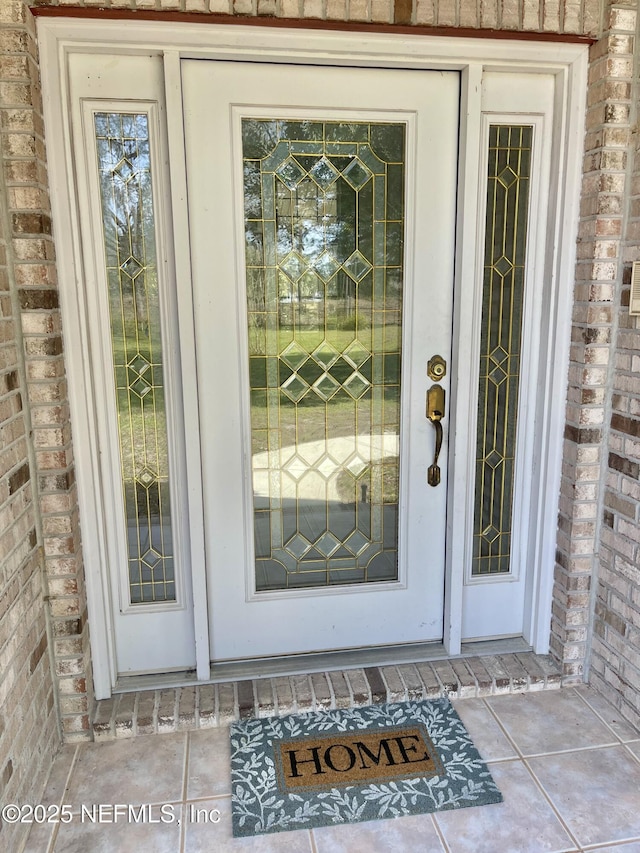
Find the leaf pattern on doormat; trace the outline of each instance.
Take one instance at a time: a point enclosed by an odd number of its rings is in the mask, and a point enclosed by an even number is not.
[[[234,837],[403,816],[502,802],[502,796],[464,726],[447,698],[430,700],[384,704],[355,709],[324,711],[270,718],[245,720],[231,725],[232,820]],[[289,740],[314,734],[327,735],[424,723],[445,773],[313,791],[284,792],[278,783],[273,747],[278,740]]]

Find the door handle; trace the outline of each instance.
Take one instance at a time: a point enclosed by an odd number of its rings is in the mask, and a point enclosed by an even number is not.
[[[426,416],[431,422],[436,430],[434,460],[432,465],[428,468],[427,481],[430,486],[435,486],[439,485],[441,478],[441,473],[438,461],[443,439],[443,432],[441,420],[444,416],[445,410],[445,391],[443,387],[438,384],[434,384],[427,390],[426,409]]]

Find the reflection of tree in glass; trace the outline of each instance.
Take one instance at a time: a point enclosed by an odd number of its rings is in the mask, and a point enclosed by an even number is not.
[[[140,465],[146,465],[162,478],[167,476],[166,430],[163,391],[158,282],[155,246],[154,221],[147,115],[100,113],[95,116],[96,138],[99,158],[101,199],[107,267],[113,355],[116,378],[123,475],[131,477]],[[136,375],[142,378],[136,385]]]
[[[272,227],[262,220],[262,180],[257,161],[245,161],[244,173],[245,247],[247,270],[247,294],[251,328],[265,328],[264,312],[276,308],[266,304],[264,272],[266,267],[280,265],[281,271],[276,279],[281,323],[292,325],[305,325],[304,303],[316,303],[314,311],[309,319],[337,323],[356,312],[357,283],[340,267],[359,246],[357,195],[344,179],[340,178],[323,190],[308,176],[299,181],[294,188],[289,188],[275,173],[267,176],[273,183],[275,210],[275,245],[265,250],[266,230]],[[259,140],[252,139],[251,145],[260,145]],[[272,255],[271,265],[264,255]],[[333,158],[350,162],[351,158]],[[366,254],[371,255],[370,247]]]
[[[105,228],[105,244],[107,267],[118,272],[118,276],[109,275],[111,288],[120,287],[125,321],[146,334],[149,330],[150,303],[157,304],[158,287],[156,262],[147,115],[99,114],[95,118],[100,174],[102,211]]]

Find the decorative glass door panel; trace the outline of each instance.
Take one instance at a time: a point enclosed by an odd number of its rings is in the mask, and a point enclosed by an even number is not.
[[[147,115],[131,113],[94,113],[94,120],[100,181],[114,374],[116,392],[122,485],[127,532],[128,560],[128,605],[176,600],[172,539],[167,440],[159,296],[152,198],[149,128]]]
[[[426,364],[436,351],[449,358],[451,343],[459,75],[373,69],[299,67],[187,60],[182,63],[187,177],[202,444],[211,658],[219,660],[441,639],[443,622],[446,465],[438,489],[427,485],[426,473],[434,454],[434,429],[425,417]],[[441,459],[446,459],[447,418]]]
[[[478,418],[472,577],[504,575],[511,571],[511,537],[516,448],[516,434],[524,306],[525,268],[533,126],[494,125],[489,128],[485,257],[483,288],[483,315],[479,380]]]
[[[256,591],[397,580],[402,292],[404,235],[405,124],[243,118],[242,129],[247,303],[256,576]]]

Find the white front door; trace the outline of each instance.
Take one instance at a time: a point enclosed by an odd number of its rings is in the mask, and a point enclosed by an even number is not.
[[[123,675],[197,668],[198,679],[209,678],[209,660],[438,638],[456,655],[461,641],[520,635],[541,654],[548,648],[564,406],[571,294],[561,285],[572,276],[580,166],[562,153],[579,149],[587,58],[584,46],[450,39],[206,25],[170,24],[39,20],[48,160],[56,238],[96,696],[104,698]],[[435,431],[424,415],[428,361],[437,353],[448,362],[440,486],[427,486],[426,471],[433,462]],[[459,199],[454,323],[451,311],[455,193]],[[445,524],[447,529],[446,593],[443,605]],[[279,67],[264,58],[304,63]]]
[[[188,196],[203,474],[206,556],[211,660],[222,660],[442,639],[443,629],[449,375],[437,381],[445,391],[440,484],[429,485],[426,472],[434,462],[436,428],[425,416],[428,361],[437,354],[450,363],[459,99],[458,73],[304,66],[187,60],[182,65]]]

